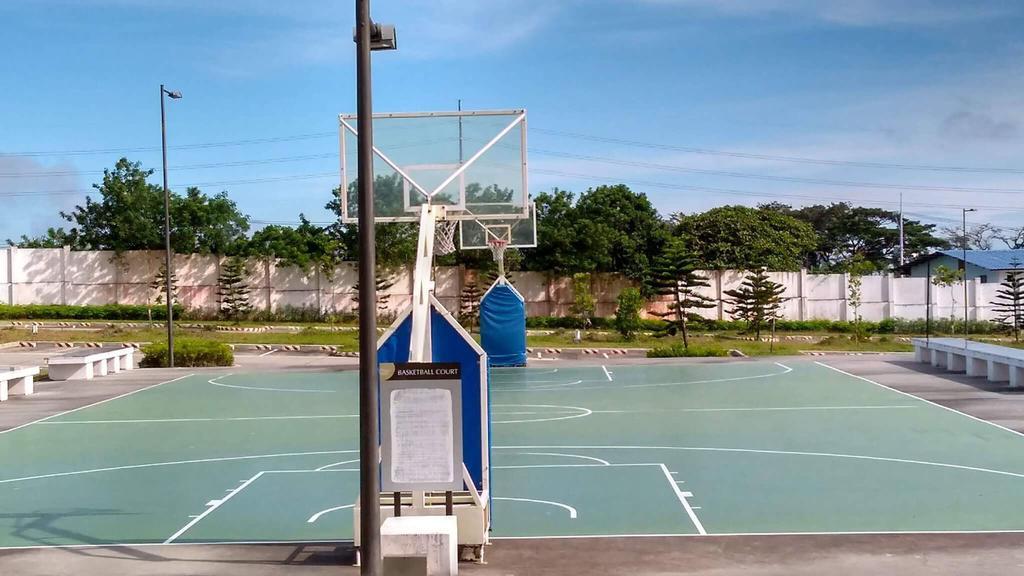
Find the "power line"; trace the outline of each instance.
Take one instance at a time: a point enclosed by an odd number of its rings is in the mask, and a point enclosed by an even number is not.
[[[608,143],[654,149],[677,151],[695,154],[796,163],[869,168],[926,171],[973,173],[991,173],[1024,174],[1024,168],[991,167],[985,168],[960,166],[890,163],[842,160],[750,153],[655,143],[539,128],[531,128],[532,132],[548,134],[598,142]]]
[[[530,152],[544,155],[632,167],[637,167],[696,174],[770,181],[790,182],[873,189],[886,189],[912,191],[932,191],[978,193],[1021,194],[1024,189],[986,188],[883,183],[782,176],[717,170],[690,168],[672,165],[635,161],[620,160],[612,158],[530,148]]]
[[[785,198],[792,198],[819,202],[823,200],[830,200],[842,202],[850,202],[851,198],[820,195],[807,195],[767,192],[758,192],[725,188],[686,185],[609,177],[541,169],[536,169],[532,172],[603,182],[620,182],[640,187],[644,186],[674,190],[682,190],[752,197],[760,197],[772,199]],[[949,204],[904,202],[905,205],[936,208],[960,209],[962,204]],[[1024,209],[1010,209],[1004,206],[996,206],[971,204],[978,209],[995,210],[1003,212],[1024,212]],[[857,202],[880,204],[898,206],[898,200],[857,199]]]
[[[314,139],[339,136],[337,132],[332,131],[286,136],[215,142],[198,143],[169,146],[168,149],[175,150],[183,150],[252,145]],[[92,149],[64,150],[5,152],[2,156],[19,156],[28,157],[51,156],[74,156],[97,155],[114,153],[149,152],[161,151],[159,146],[151,147],[131,147]]]

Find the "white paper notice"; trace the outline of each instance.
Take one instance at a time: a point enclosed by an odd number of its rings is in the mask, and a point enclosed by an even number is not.
[[[390,400],[390,420],[392,449],[391,462],[391,477],[394,482],[416,484],[453,482],[454,474],[452,394],[447,390],[432,388],[413,388],[392,390]]]

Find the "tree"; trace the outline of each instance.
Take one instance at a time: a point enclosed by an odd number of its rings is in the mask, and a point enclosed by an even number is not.
[[[853,321],[854,327],[854,337],[858,340],[866,339],[866,334],[862,329],[861,323],[862,317],[860,313],[860,307],[862,303],[862,296],[863,276],[874,271],[875,267],[873,263],[864,259],[860,255],[856,255],[852,260],[848,267],[848,291],[847,298],[848,302],[853,309],[854,315]]]
[[[229,255],[238,254],[244,247],[250,219],[239,211],[236,205],[224,191],[208,197],[195,187],[189,187],[184,196],[173,195],[171,204],[172,222],[171,242],[175,251],[181,253],[191,253]]]
[[[412,223],[377,223],[375,227],[375,254],[378,265],[388,267],[406,265],[415,260],[417,250],[418,226]],[[327,227],[327,232],[337,240],[342,259],[353,261],[359,260],[359,225],[341,223],[342,214],[341,193],[340,188],[335,188],[332,193],[332,198],[324,207],[337,215],[339,221]],[[375,200],[375,208],[378,214],[393,214],[403,208],[392,203],[401,201],[404,193],[402,177],[396,173],[392,175],[377,175],[374,180]],[[358,181],[353,181],[348,186],[347,193],[350,210],[358,210]]]
[[[574,205],[572,193],[560,190],[538,195],[536,200],[538,215],[538,247],[529,251],[524,261],[525,269],[566,274],[581,272],[620,272],[646,286],[653,255],[660,253],[668,237],[667,227],[645,194],[634,192],[624,185],[595,187],[582,194]]]
[[[378,320],[387,323],[392,322],[397,314],[389,309],[390,294],[388,291],[394,286],[395,281],[392,275],[386,270],[378,268],[375,281],[376,297],[377,304],[376,309]],[[353,288],[354,292],[353,301],[355,305],[354,313],[359,314],[359,301],[360,283],[357,281]]]
[[[966,249],[972,249],[987,250],[992,249],[994,239],[998,237],[999,233],[999,229],[991,224],[985,223],[970,226],[967,231],[966,244]],[[964,248],[964,232],[962,226],[949,226],[941,228],[951,246],[959,248]]]
[[[698,262],[704,269],[750,269],[755,266],[765,266],[773,270],[799,270],[807,253],[816,247],[817,237],[813,229],[806,223],[773,210],[761,210],[743,206],[725,206],[694,215],[677,214],[673,216],[675,223],[674,233],[698,258]]]
[[[664,254],[655,261],[652,275],[653,293],[672,298],[666,312],[656,314],[666,322],[665,333],[673,335],[681,332],[684,348],[688,348],[688,321],[701,321],[701,317],[695,310],[715,307],[717,303],[697,291],[710,286],[708,279],[697,272],[695,258],[678,239],[673,239],[669,244]]]
[[[69,233],[62,228],[54,228],[50,227],[45,234],[34,238],[24,235],[17,241],[10,239],[6,240],[8,244],[20,248],[62,248],[65,246],[73,246],[77,243],[73,235]]]
[[[338,240],[329,233],[327,228],[318,226],[310,222],[304,215],[300,214],[300,224],[296,227],[280,225],[269,225],[254,233],[244,249],[245,254],[266,258],[275,258],[282,266],[295,266],[309,273],[316,267],[326,274],[331,273],[336,265],[342,261],[342,252]]]
[[[1017,228],[1002,228],[994,237],[1004,243],[1008,249],[1024,249],[1024,226]]]
[[[899,264],[899,212],[874,208],[853,206],[845,201],[828,205],[812,205],[796,209],[781,203],[760,204],[759,209],[775,212],[796,218],[812,226],[817,235],[817,245],[805,255],[804,266],[811,270],[827,272],[845,272],[856,258],[869,262],[877,269],[883,270]],[[947,248],[949,243],[933,234],[935,226],[904,218],[904,242],[905,254],[910,260],[935,248]]]
[[[165,264],[161,264],[159,269],[153,280],[149,283],[149,288],[154,292],[153,297],[153,302],[158,305],[165,304],[167,276],[167,268]],[[171,273],[171,287],[172,303],[178,305],[178,287],[176,273]]]
[[[725,291],[726,295],[732,298],[730,302],[734,307],[728,312],[735,318],[747,323],[748,330],[754,330],[756,339],[760,340],[760,330],[769,322],[780,317],[781,304],[783,300],[784,286],[771,280],[768,275],[767,269],[761,268],[747,275],[739,288]]]
[[[932,284],[938,287],[951,287],[962,282],[964,278],[964,270],[961,268],[953,269],[941,264],[933,270]],[[956,311],[957,309],[956,291],[950,291],[952,303],[951,312],[951,324],[955,326],[957,315]]]
[[[640,311],[643,307],[643,298],[639,289],[630,287],[623,290],[619,295],[617,301],[617,308],[614,319],[614,323],[615,327],[626,341],[630,341],[634,339],[639,331],[641,326],[640,315]]]
[[[649,277],[652,257],[661,252],[669,237],[668,228],[645,194],[633,192],[624,184],[610,186],[601,186],[589,190],[580,196],[576,206],[576,218],[578,223],[577,234],[591,236],[595,239],[607,239],[609,262],[606,268],[598,267],[596,271],[621,273],[645,286]]]
[[[245,282],[246,272],[246,259],[236,256],[230,258],[223,264],[218,281],[217,295],[220,302],[220,311],[227,318],[237,322],[251,311],[252,307],[249,298],[250,294],[249,285]]]
[[[1009,328],[1016,342],[1020,342],[1021,331],[1024,326],[1024,271],[1020,271],[1021,262],[1015,258],[1011,262],[1012,270],[1007,271],[1005,279],[1001,282],[995,298],[991,303],[994,307],[994,311],[997,316],[995,321]]]
[[[475,278],[470,278],[464,286],[460,295],[460,321],[472,331],[474,324],[479,318],[480,302],[483,292],[480,288]]]
[[[97,201],[87,195],[84,205],[76,206],[71,212],[60,212],[62,218],[74,225],[65,235],[73,241],[72,248],[79,250],[111,250],[119,254],[129,250],[164,249],[164,196],[162,188],[146,182],[153,170],[143,170],[140,163],[121,158],[112,170],[105,170],[102,183],[93,185],[100,195]],[[223,192],[211,198],[206,196],[196,188],[190,188],[184,198],[171,193],[171,231],[172,249],[180,253],[224,253],[236,249],[244,238],[248,227],[248,218],[240,213],[235,205]]]
[[[572,281],[573,303],[570,307],[569,312],[578,320],[578,326],[582,328],[588,328],[594,315],[596,307],[596,302],[592,292],[592,278],[590,273],[577,273],[572,275]]]

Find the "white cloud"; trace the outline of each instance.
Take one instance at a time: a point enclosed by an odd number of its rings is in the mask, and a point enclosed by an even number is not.
[[[731,16],[746,17],[769,15],[792,15],[847,26],[930,25],[944,24],[987,19],[1003,15],[1011,11],[1012,3],[995,0],[983,0],[968,2],[961,0],[644,0],[648,3],[700,9]]]

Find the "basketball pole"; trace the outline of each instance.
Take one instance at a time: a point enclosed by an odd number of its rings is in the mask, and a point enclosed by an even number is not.
[[[371,25],[369,0],[356,0],[356,31],[358,163],[359,289],[359,380],[360,460],[360,494],[361,574],[368,576],[383,576],[380,540],[380,515],[379,500],[380,490],[379,469],[377,361],[376,335],[375,234],[373,191],[372,92],[371,79]]]

